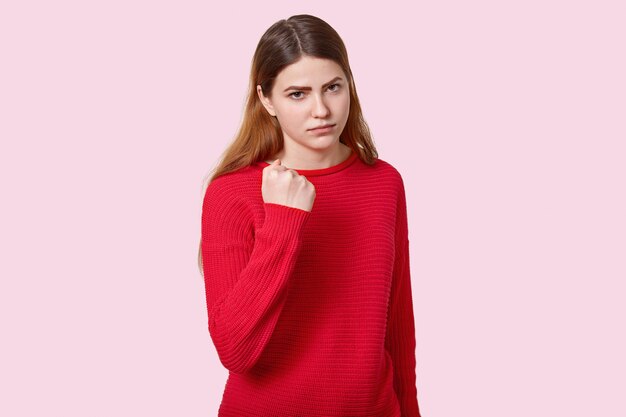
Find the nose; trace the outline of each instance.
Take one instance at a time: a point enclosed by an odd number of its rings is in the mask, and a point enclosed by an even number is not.
[[[324,102],[323,98],[319,95],[315,95],[315,97],[312,111],[312,115],[315,117],[319,118],[323,118],[327,116],[329,112],[329,109]]]

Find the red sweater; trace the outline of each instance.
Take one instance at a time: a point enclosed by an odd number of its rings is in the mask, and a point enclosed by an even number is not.
[[[416,387],[415,330],[411,289],[406,201],[402,177],[392,165],[380,159],[372,166],[364,164],[354,151],[348,159],[329,168],[297,171],[315,185],[316,196],[312,210],[308,211],[263,201],[261,191],[262,169],[269,164],[260,162],[217,178],[209,184],[203,202],[201,243],[208,315],[208,328],[221,362],[229,371],[218,416],[223,417],[367,417],[420,417]]]

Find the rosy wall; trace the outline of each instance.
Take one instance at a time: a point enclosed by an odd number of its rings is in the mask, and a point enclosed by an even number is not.
[[[417,343],[419,401],[425,417],[624,416],[624,283],[626,275],[626,82],[624,5],[617,1],[458,1],[373,3],[316,1],[311,7],[295,6],[301,2],[223,2],[118,0],[114,1],[16,1],[0,6],[0,185],[2,190],[0,319],[2,335],[0,416],[143,416],[216,416],[226,375],[208,336],[203,284],[196,266],[202,179],[231,140],[240,120],[251,57],[260,35],[276,20],[300,13],[316,14],[335,27],[346,43],[366,119],[372,128],[380,157],[398,167],[407,185]]]

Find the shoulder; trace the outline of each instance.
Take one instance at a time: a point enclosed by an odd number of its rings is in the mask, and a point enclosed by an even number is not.
[[[385,183],[395,188],[399,192],[404,192],[404,183],[403,178],[399,170],[391,163],[387,161],[377,157],[373,165],[366,165],[371,169],[373,174],[375,174],[377,182]]]
[[[218,176],[207,185],[203,196],[201,220],[202,239],[205,245],[213,244],[221,246],[253,241],[254,216],[247,196],[250,185],[246,186],[246,177],[245,168],[239,171]],[[248,184],[252,181],[247,180]]]
[[[249,202],[250,198],[257,188],[255,179],[258,177],[258,170],[251,166],[247,166],[236,171],[221,175],[214,179],[207,185],[203,198],[203,211],[221,212],[225,215],[242,215],[249,210]]]
[[[382,159],[378,158],[375,163],[371,166],[376,174],[376,181],[383,190],[387,191],[380,194],[386,194],[392,197],[387,200],[391,208],[393,206],[397,214],[401,214],[400,219],[406,217],[407,203],[407,199],[404,180],[399,170],[391,163]]]
[[[258,167],[252,166],[246,166],[235,171],[220,175],[209,183],[206,189],[206,193],[210,195],[239,196],[245,196],[254,188],[252,183],[260,178],[260,173]]]

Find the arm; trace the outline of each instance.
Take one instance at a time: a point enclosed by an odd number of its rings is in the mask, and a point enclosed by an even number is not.
[[[391,356],[394,368],[394,388],[399,400],[403,417],[420,417],[420,413],[417,399],[416,378],[416,359],[415,352],[416,344],[410,273],[408,227],[406,202],[404,186],[400,178],[400,186],[396,222],[396,249],[389,312],[385,345]]]
[[[221,361],[226,368],[235,373],[244,373],[253,367],[270,339],[285,302],[287,286],[301,246],[301,231],[310,212],[278,204],[264,203],[265,219],[263,226],[254,231],[253,218],[249,210],[238,198],[237,191],[225,185],[218,176],[207,188],[203,204],[201,246],[207,305],[209,331]]]

